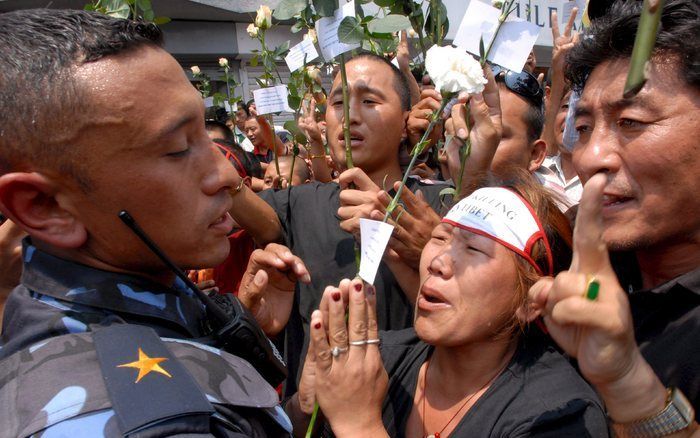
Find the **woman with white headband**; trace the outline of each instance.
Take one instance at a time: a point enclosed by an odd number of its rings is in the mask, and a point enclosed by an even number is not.
[[[299,412],[309,413],[317,400],[327,421],[324,432],[338,436],[456,437],[567,436],[608,437],[608,429],[603,408],[594,392],[535,323],[539,313],[527,304],[527,289],[544,275],[552,275],[568,266],[571,259],[571,227],[541,186],[524,177],[507,187],[488,187],[477,190],[454,206],[434,230],[420,261],[420,287],[415,305],[415,329],[377,333],[374,289],[355,278],[325,290],[320,309],[312,314],[309,352],[297,395],[291,401]]]

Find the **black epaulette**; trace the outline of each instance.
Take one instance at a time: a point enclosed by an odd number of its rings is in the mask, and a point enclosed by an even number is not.
[[[106,388],[122,434],[128,436],[163,421],[175,423],[185,420],[190,432],[198,431],[204,433],[209,431],[210,416],[215,410],[193,378],[181,363],[175,358],[163,342],[151,328],[143,326],[125,324],[106,327],[95,332],[93,337],[95,348]]]

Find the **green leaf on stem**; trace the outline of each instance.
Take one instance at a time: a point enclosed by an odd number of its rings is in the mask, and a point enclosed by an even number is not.
[[[287,20],[292,18],[296,15],[300,13],[306,8],[307,4],[307,0],[282,0],[275,9],[273,13],[273,17],[279,20]]]
[[[307,140],[305,135],[298,126],[297,122],[295,120],[291,120],[284,123],[284,128],[292,134],[297,143],[306,144]]]
[[[354,17],[348,16],[342,20],[338,28],[338,35],[339,41],[348,44],[357,44],[362,42],[365,35],[364,30],[359,21]]]
[[[334,11],[338,8],[338,4],[336,0],[313,0],[313,4],[314,8],[318,14],[322,17],[331,17],[334,15]]]
[[[290,94],[289,96],[288,94],[288,104],[291,109],[296,110],[300,107],[302,98],[299,96],[294,95]]]
[[[374,0],[374,2],[377,6],[384,7],[391,7],[395,5],[397,3],[396,0]],[[409,0],[411,1],[413,0]]]
[[[274,52],[274,56],[277,57],[283,57],[289,49],[290,43],[289,39],[281,45],[275,48]]]
[[[161,25],[169,23],[172,20],[168,17],[158,16],[153,19],[153,23],[157,25]]]
[[[155,15],[152,9],[146,9],[148,10],[144,10],[143,13],[142,17],[145,21],[150,22],[154,21]]]
[[[368,23],[368,30],[372,33],[376,33],[389,34],[393,32],[397,32],[411,27],[411,24],[407,16],[395,14],[391,14],[381,18],[375,19]]]
[[[439,193],[439,197],[441,204],[444,208],[448,207],[444,200],[447,196],[452,196],[453,199],[457,197],[458,193],[456,189],[451,187],[450,187],[442,189]]]
[[[425,32],[434,44],[442,41],[449,29],[449,22],[447,9],[441,0],[432,0],[429,5],[427,18],[425,22]],[[435,30],[439,28],[439,32]],[[439,15],[439,21],[437,18]]]
[[[484,46],[483,33],[480,37],[479,44],[479,55],[481,64],[484,65],[486,60],[485,48]]]
[[[130,9],[129,5],[126,1],[120,0],[106,0],[102,5],[105,14],[117,18],[122,18],[124,19],[129,18],[130,13]]]
[[[135,3],[136,7],[144,11],[152,8],[150,0],[135,0]]]
[[[304,29],[304,25],[302,22],[298,21],[292,25],[291,30],[292,33],[297,33]]]

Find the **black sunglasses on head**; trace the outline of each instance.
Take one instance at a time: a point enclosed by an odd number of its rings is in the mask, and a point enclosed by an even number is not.
[[[543,101],[544,91],[535,77],[526,71],[516,72],[509,70],[497,65],[491,65],[494,77],[498,80],[502,73],[503,81],[508,89],[531,101],[538,106],[543,106]]]

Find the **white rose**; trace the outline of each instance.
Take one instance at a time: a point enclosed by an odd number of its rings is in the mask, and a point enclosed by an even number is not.
[[[259,29],[264,30],[270,28],[272,23],[271,18],[272,12],[270,8],[265,5],[261,5],[257,11],[256,19],[255,20],[255,24]]]
[[[315,44],[317,41],[317,35],[315,30],[313,29],[309,29],[309,31],[304,35],[303,40],[309,40],[313,43]]]
[[[200,68],[197,66],[192,66],[191,69],[192,74],[195,75],[199,75],[201,72]]]
[[[407,30],[407,36],[411,38],[416,38],[419,36],[417,32],[411,27],[411,28]]]
[[[255,26],[256,25],[252,23],[250,24],[249,24],[246,30],[250,37],[252,38],[256,38],[258,34],[259,29]]]
[[[471,94],[482,92],[487,81],[483,74],[480,63],[465,51],[461,49],[450,46],[441,47],[436,45],[428,50],[426,55],[425,66],[430,77],[433,81],[437,89],[444,93],[457,93],[461,91],[465,91]]]
[[[227,59],[228,58],[219,58],[219,63],[220,67],[224,67],[222,68],[228,67],[229,63]]]

